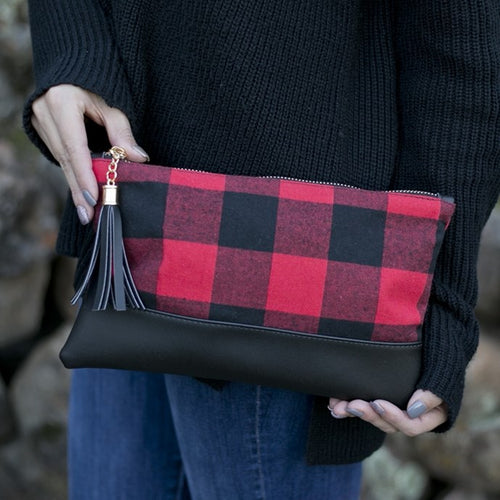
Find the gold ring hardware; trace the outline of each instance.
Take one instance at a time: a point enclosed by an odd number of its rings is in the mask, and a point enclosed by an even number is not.
[[[119,160],[123,160],[127,157],[125,149],[121,147],[117,146],[113,146],[110,150],[109,152],[111,155],[113,159]]]
[[[126,159],[126,153],[125,149],[117,146],[114,146],[108,151],[112,158],[106,174],[106,185],[103,186],[102,199],[102,205],[117,205],[118,196],[116,182],[118,175],[117,170],[119,161]]]
[[[107,185],[109,186],[113,186],[116,184],[117,176],[117,169],[119,161],[126,159],[126,153],[125,149],[117,146],[113,146],[109,151],[109,154],[113,157],[108,167],[108,170],[106,175]]]

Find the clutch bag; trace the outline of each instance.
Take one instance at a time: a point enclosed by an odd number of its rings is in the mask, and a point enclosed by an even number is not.
[[[403,407],[412,394],[420,373],[423,321],[430,295],[436,259],[455,207],[452,198],[420,192],[372,191],[348,186],[283,178],[240,176],[128,162],[122,149],[114,147],[108,157],[93,159],[93,170],[104,190],[95,227],[96,237],[89,268],[73,301],[81,303],[77,318],[60,356],[67,368],[96,367],[151,371],[266,385],[312,394],[347,399],[387,399]]]

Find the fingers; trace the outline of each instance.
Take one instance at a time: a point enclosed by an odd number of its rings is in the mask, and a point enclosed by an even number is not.
[[[432,430],[446,421],[447,417],[447,408],[441,399],[429,391],[418,390],[411,396],[406,412],[386,400],[377,400],[370,402],[361,400],[347,401],[331,398],[329,404],[329,409],[333,411],[332,416],[337,418],[358,417],[368,422],[387,433],[400,432],[408,436],[415,436]]]
[[[103,99],[94,95],[92,101],[92,105],[86,111],[86,115],[97,123],[105,127],[110,144],[119,146],[125,149],[127,156],[131,161],[140,162],[149,161],[149,155],[135,142],[129,121],[125,114],[116,108],[112,108],[106,105]]]
[[[60,85],[51,88],[33,103],[33,111],[32,122],[35,129],[61,166],[67,180],[78,215],[83,225],[89,223],[93,216],[95,204],[99,194],[96,180],[93,172],[85,125],[85,116],[105,127],[111,144],[123,146],[130,160],[140,162],[149,160],[147,153],[135,143],[128,118],[118,109],[109,107],[102,98],[81,88],[70,85]]]
[[[375,411],[368,402],[362,400],[346,401],[330,398],[330,402],[328,407],[331,411],[332,417],[337,418],[351,418],[355,417],[360,418],[370,423],[386,433],[394,433],[399,430],[390,423],[386,421],[377,413]]]
[[[85,96],[80,95],[83,91],[75,88],[75,92],[68,86],[52,87],[47,93],[33,103],[33,109],[32,124],[62,168],[69,186],[80,220],[84,224],[89,223],[93,215],[93,207],[90,199],[95,201],[98,196],[98,189],[96,180],[92,172],[90,152],[87,145],[87,139],[84,122]],[[87,197],[83,194],[84,190],[88,193]]]

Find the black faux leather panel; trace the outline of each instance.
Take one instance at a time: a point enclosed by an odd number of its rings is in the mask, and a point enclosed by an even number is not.
[[[69,338],[61,352],[61,359],[67,368],[96,367],[172,373],[212,379],[230,380],[272,386],[311,394],[349,399],[386,399],[404,408],[413,391],[420,372],[421,356],[421,343],[394,344],[355,341],[318,335],[312,335],[187,318],[148,310],[107,311],[91,311],[85,304],[80,310]]]

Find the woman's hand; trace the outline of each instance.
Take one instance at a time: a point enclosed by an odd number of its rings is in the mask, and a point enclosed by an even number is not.
[[[133,161],[141,162],[149,160],[147,153],[135,143],[128,118],[118,109],[109,107],[102,98],[79,87],[65,84],[52,87],[48,91],[33,102],[32,108],[33,112],[32,123],[35,129],[62,168],[70,188],[80,221],[85,225],[91,221],[98,196],[98,186],[91,167],[91,160],[84,120],[88,118],[105,128],[110,143],[125,148],[128,158]]]
[[[345,401],[330,397],[328,408],[334,418],[358,417],[372,424],[387,433],[401,432],[408,436],[416,436],[432,430],[447,420],[447,410],[444,401],[429,391],[417,390],[409,400],[406,412],[386,400],[377,400],[370,402],[361,400]]]

